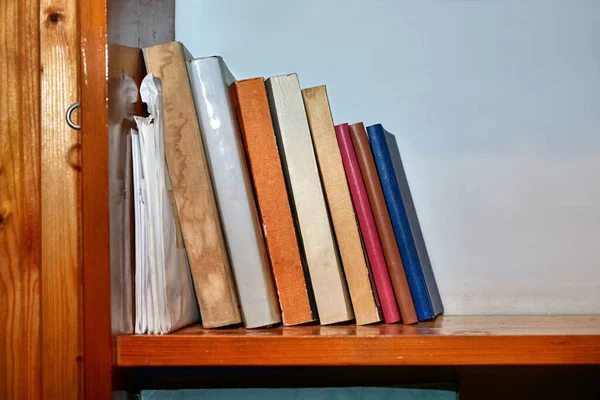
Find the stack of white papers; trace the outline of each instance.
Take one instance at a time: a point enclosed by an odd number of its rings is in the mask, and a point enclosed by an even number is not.
[[[135,275],[135,286],[136,316],[135,333],[140,334],[160,334],[167,333],[199,320],[199,312],[186,253],[182,241],[177,239],[177,214],[171,191],[171,187],[164,154],[164,133],[162,117],[162,96],[160,80],[150,74],[143,80],[140,90],[142,100],[148,105],[149,118],[134,117],[139,131],[132,130],[132,155],[134,190],[136,270]]]

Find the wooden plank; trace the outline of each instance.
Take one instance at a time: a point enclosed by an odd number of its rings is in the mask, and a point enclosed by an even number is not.
[[[78,399],[82,397],[81,370],[82,346],[81,323],[80,190],[80,143],[79,132],[72,129],[66,124],[64,116],[67,108],[79,100],[79,42],[77,0],[41,0],[40,8],[41,109],[42,128],[41,137],[41,181],[42,299],[42,398]]]
[[[110,303],[110,268],[108,197],[108,125],[106,36],[107,26],[107,5],[105,1],[88,1],[80,1],[81,47],[81,121],[82,129],[81,133],[82,149],[81,157],[82,179],[82,221],[83,303],[85,307],[83,313],[84,355],[84,399],[111,399],[112,385],[112,349]]]
[[[40,399],[40,285],[40,197],[39,193],[40,177],[40,130],[39,47],[38,28],[39,4],[37,0],[8,0],[0,2],[0,139],[0,318],[2,322],[0,346],[0,399]]]
[[[390,365],[489,365],[600,364],[600,317],[575,316],[571,317],[504,317],[450,316],[415,325],[331,326],[290,327],[256,330],[207,330],[194,326],[170,335],[156,336],[122,336],[117,339],[117,362],[119,366],[206,366],[219,365],[242,366],[282,365],[295,366]]]

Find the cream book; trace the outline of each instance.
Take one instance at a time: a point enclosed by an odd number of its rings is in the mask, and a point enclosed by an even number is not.
[[[360,325],[379,322],[381,318],[374,290],[371,283],[369,267],[363,251],[361,238],[336,136],[325,85],[301,90],[320,172],[332,221],[336,239],[352,301],[356,322]]]
[[[317,306],[319,317],[321,324],[330,324],[350,320],[354,318],[349,296],[331,227],[317,166],[310,132],[297,75],[291,74],[266,79],[266,85],[275,131],[294,214],[299,228],[301,240]]]
[[[251,184],[249,177],[235,110],[230,97],[229,85],[235,80],[220,57],[206,57],[189,61],[187,65],[197,114],[213,178],[217,202],[229,251],[245,324],[249,328],[268,326],[281,322],[280,310],[270,267],[260,226]]]
[[[181,230],[189,261],[204,328],[212,328],[241,323],[242,318],[238,303],[236,291],[213,191],[213,185],[197,118],[185,62],[188,57],[183,46],[175,41],[143,49],[146,69],[162,81],[164,112],[165,155],[179,217]]]

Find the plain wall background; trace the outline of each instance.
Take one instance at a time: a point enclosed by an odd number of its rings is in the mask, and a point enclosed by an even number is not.
[[[176,5],[176,36],[196,57],[220,54],[238,79],[298,72],[302,87],[327,84],[335,123],[363,121],[368,125],[379,122],[396,135],[447,314],[489,314],[600,313],[600,73],[600,0],[427,0],[415,1],[255,0],[177,0]]]

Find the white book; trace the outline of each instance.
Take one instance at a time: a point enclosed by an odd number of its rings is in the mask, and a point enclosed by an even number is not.
[[[135,117],[138,131],[132,130],[132,154],[134,193],[136,264],[136,310],[135,333],[140,334],[160,334],[170,332],[199,320],[199,312],[185,249],[177,246],[176,219],[175,209],[171,199],[169,178],[166,167],[162,118],[162,103],[160,81],[150,74],[143,80],[140,90],[143,101],[148,104],[148,109],[150,114],[149,118]]]
[[[327,324],[346,321],[354,318],[349,296],[331,227],[314,152],[312,140],[297,74],[291,74],[267,79],[266,84],[273,121],[280,153],[294,212],[299,228],[321,324]]]
[[[197,113],[213,179],[216,199],[230,256],[245,325],[250,328],[272,325],[281,322],[278,301],[266,252],[241,141],[236,114],[230,99],[229,86],[234,80],[220,57],[207,57],[188,61],[188,71]]]

